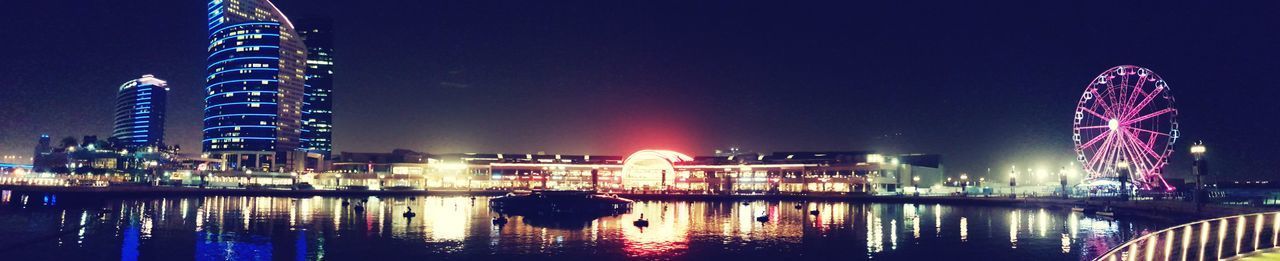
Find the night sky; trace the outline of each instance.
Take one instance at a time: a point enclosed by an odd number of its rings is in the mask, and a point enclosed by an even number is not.
[[[989,166],[1003,178],[1010,165],[1056,169],[1072,161],[1071,118],[1076,102],[1091,79],[1111,66],[1130,64],[1151,68],[1167,80],[1176,99],[1182,132],[1169,172],[1176,178],[1188,173],[1190,141],[1205,140],[1218,178],[1280,179],[1277,90],[1280,65],[1280,1],[1201,1],[1186,3],[1119,1],[993,1],[886,1],[841,5],[791,5],[737,1],[351,1],[281,0],[276,2],[289,17],[328,16],[336,25],[335,151],[387,151],[398,147],[436,153],[484,152],[623,155],[642,148],[666,148],[703,156],[732,145],[749,151],[848,150],[943,154],[948,174],[982,175]],[[167,142],[198,152],[207,43],[204,1],[145,1],[57,0],[7,2],[0,14],[0,153],[29,156],[37,136],[109,135],[116,87],[144,73],[168,80],[171,87]]]

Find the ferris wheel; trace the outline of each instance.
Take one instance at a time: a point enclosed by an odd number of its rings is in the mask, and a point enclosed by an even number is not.
[[[1172,146],[1179,136],[1173,97],[1166,82],[1154,72],[1145,68],[1129,65],[1122,65],[1110,69],[1097,76],[1084,90],[1074,114],[1073,137],[1077,159],[1091,178],[1121,178],[1125,172],[1136,188],[1146,190],[1159,188],[1172,190],[1161,175],[1162,168],[1167,164],[1167,158],[1172,152]]]

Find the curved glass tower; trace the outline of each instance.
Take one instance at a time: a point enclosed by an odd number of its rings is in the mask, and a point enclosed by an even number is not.
[[[202,148],[210,157],[224,159],[226,169],[250,169],[274,171],[291,171],[300,144],[302,99],[304,94],[306,47],[290,22],[269,0],[211,0],[208,5],[209,38],[205,113]]]
[[[126,148],[133,149],[144,147],[158,147],[163,145],[165,117],[168,87],[166,82],[156,78],[152,75],[144,75],[140,78],[128,81],[119,87],[116,105],[116,112],[114,120],[114,129],[112,137]]]

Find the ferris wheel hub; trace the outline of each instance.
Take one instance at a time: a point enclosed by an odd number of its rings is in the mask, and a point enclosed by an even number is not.
[[[1108,121],[1108,127],[1110,130],[1111,131],[1116,131],[1119,127],[1119,120],[1114,118],[1113,118]]]

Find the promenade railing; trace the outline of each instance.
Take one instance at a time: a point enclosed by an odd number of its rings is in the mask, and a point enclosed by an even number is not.
[[[1265,212],[1208,219],[1179,225],[1135,238],[1111,249],[1093,260],[1102,261],[1205,260],[1218,260],[1237,256],[1260,250],[1275,248],[1280,241],[1280,212]]]

